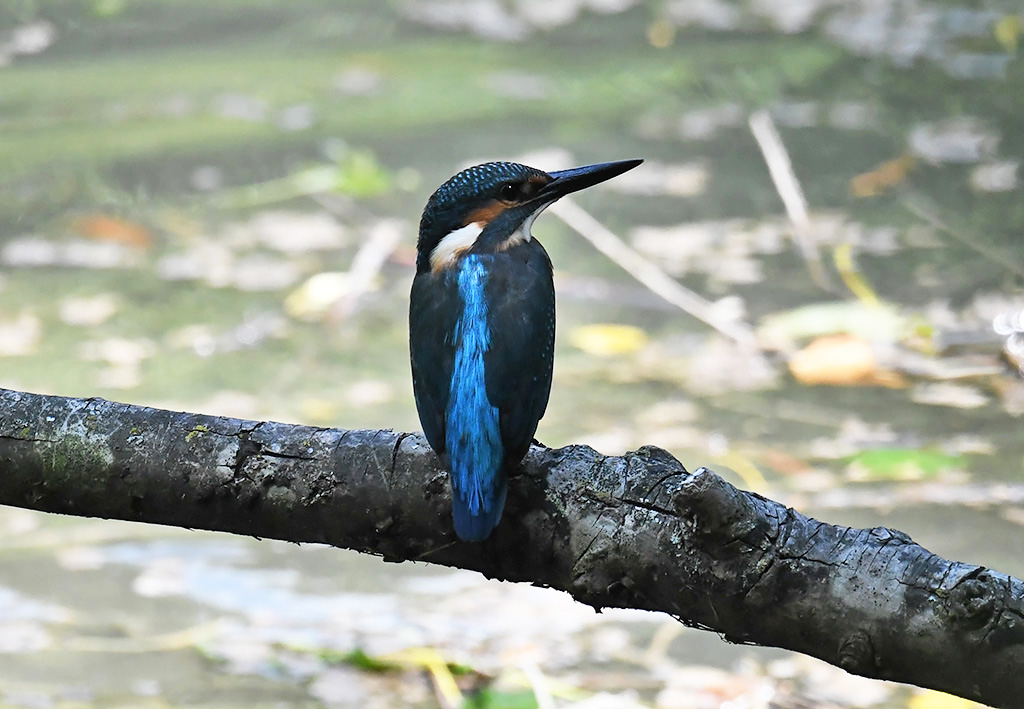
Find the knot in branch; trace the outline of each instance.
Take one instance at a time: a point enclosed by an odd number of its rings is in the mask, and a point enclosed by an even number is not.
[[[739,540],[750,547],[765,550],[772,544],[776,534],[767,521],[775,516],[765,514],[762,508],[769,503],[758,495],[739,490],[708,469],[701,466],[681,486],[673,497],[673,503],[677,512],[693,530],[695,534],[710,543],[725,544]]]
[[[873,644],[869,635],[861,629],[850,634],[839,648],[838,657],[840,667],[849,672],[873,677],[877,664]]]
[[[968,630],[975,630],[986,626],[995,613],[999,602],[996,596],[996,590],[993,586],[993,580],[987,572],[983,571],[976,577],[964,580],[953,589],[946,603],[947,613],[951,621]]]

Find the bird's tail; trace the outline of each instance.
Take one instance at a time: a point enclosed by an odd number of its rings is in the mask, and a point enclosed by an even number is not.
[[[481,541],[488,538],[501,519],[507,493],[507,476],[503,468],[485,480],[471,474],[458,481],[459,476],[453,470],[452,501],[453,522],[456,534],[461,540],[471,542]]]

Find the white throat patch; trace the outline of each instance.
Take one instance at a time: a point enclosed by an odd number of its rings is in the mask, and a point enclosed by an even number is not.
[[[451,232],[441,239],[431,252],[430,257],[431,269],[436,272],[452,266],[465,251],[473,247],[477,239],[483,231],[487,224],[480,222],[473,222]],[[498,246],[498,250],[504,250],[532,239],[532,225],[537,216],[552,203],[548,202],[537,208],[533,213],[526,217],[517,229],[503,242]]]
[[[431,270],[438,271],[453,265],[461,253],[472,247],[478,237],[483,230],[483,224],[473,222],[451,232],[441,239],[431,252],[430,257]]]
[[[528,216],[506,241],[503,245],[504,248],[509,248],[523,242],[531,241],[532,237],[532,226],[535,220],[552,202],[548,202],[537,208],[533,213]]]

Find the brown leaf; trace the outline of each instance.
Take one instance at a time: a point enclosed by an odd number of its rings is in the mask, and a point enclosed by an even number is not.
[[[809,472],[813,469],[808,462],[793,456],[786,452],[781,450],[768,448],[757,451],[757,455],[764,465],[779,473],[786,475],[795,475]]]
[[[851,191],[855,197],[861,198],[879,195],[888,188],[903,182],[914,165],[914,157],[905,155],[894,159],[883,162],[870,171],[857,175],[851,179],[850,184]]]
[[[894,388],[906,387],[904,379],[895,373],[878,368],[877,361],[869,343],[864,340],[849,334],[837,334],[817,338],[790,358],[789,367],[792,374],[801,384],[812,385],[850,386],[878,385]]]
[[[99,241],[109,241],[128,246],[147,248],[152,245],[152,236],[149,230],[140,224],[109,215],[96,214],[79,217],[73,220],[71,226],[73,230],[88,238]]]

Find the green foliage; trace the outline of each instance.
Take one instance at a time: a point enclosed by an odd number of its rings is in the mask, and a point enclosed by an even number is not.
[[[948,454],[937,450],[929,449],[878,448],[861,452],[849,458],[849,469],[854,477],[869,480],[902,480],[934,477],[944,472],[964,467],[964,456]]]
[[[346,153],[339,161],[337,179],[335,187],[339,192],[358,198],[366,198],[380,195],[392,190],[393,182],[390,174],[381,166],[372,152],[367,150],[354,150]]]
[[[337,661],[368,672],[387,672],[399,669],[398,665],[380,660],[369,655],[364,651],[360,647],[346,653],[339,654]],[[324,651],[325,654],[331,651]],[[324,657],[323,653],[320,657]]]
[[[539,706],[533,692],[528,690],[512,691],[502,691],[486,688],[468,697],[464,705],[464,709],[535,709]]]
[[[94,0],[92,7],[92,13],[97,17],[114,17],[120,15],[125,12],[127,5],[126,0]]]

